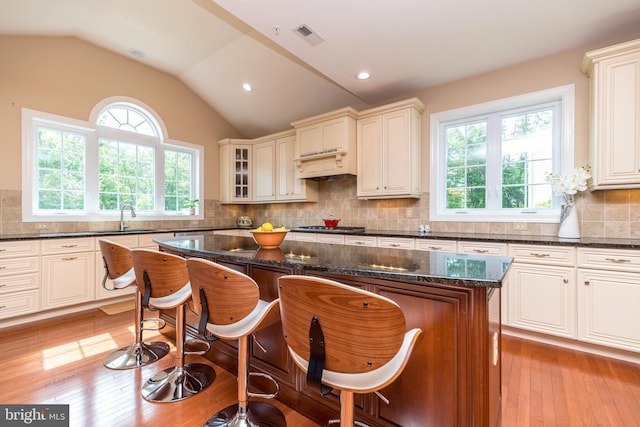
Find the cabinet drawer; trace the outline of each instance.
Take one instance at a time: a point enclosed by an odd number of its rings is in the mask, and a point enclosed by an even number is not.
[[[40,277],[38,273],[32,273],[34,274],[20,275],[20,276],[0,278],[0,294],[5,294],[18,291],[23,291],[33,289],[39,289],[40,285],[39,277]]]
[[[138,247],[143,248],[151,248],[158,249],[158,244],[152,240],[156,238],[169,237],[173,237],[175,233],[155,233],[153,234],[142,234],[138,235]]]
[[[39,272],[40,266],[39,257],[25,257],[23,258],[18,258],[0,259],[0,276],[4,276],[28,273]]]
[[[317,235],[314,233],[299,233],[295,232],[297,233],[292,233],[292,237],[295,241],[316,242],[317,240]]]
[[[317,234],[317,240],[320,244],[321,243],[344,244],[345,239],[345,235],[325,234]]]
[[[455,252],[457,251],[457,241],[447,240],[425,239],[416,239],[415,244],[415,250],[432,251]]]
[[[40,252],[40,245],[38,240],[26,240],[24,241],[18,241],[4,242],[0,243],[0,259],[10,257],[25,256],[38,255]]]
[[[413,238],[400,238],[382,237],[378,237],[377,242],[378,247],[390,248],[403,249],[410,250],[414,248],[414,242]]]
[[[377,246],[377,238],[374,236],[367,236],[345,235],[345,244],[349,245],[370,246],[374,247]]]
[[[514,257],[514,261],[517,262],[537,264],[569,266],[572,267],[575,265],[576,255],[576,249],[571,247],[536,245],[509,244],[509,256]]]
[[[38,300],[39,302],[39,290],[35,289],[30,291],[17,292],[7,295],[3,295],[2,300],[0,303],[0,319],[2,319],[24,314],[32,313],[38,311],[39,307]]]
[[[473,242],[462,241],[458,242],[457,251],[463,253],[475,254],[490,255],[496,255],[503,256],[507,255],[507,244],[503,243],[479,242]]]
[[[95,251],[95,238],[90,238],[57,239],[46,239],[41,241],[42,247],[42,254],[46,255],[50,254],[71,253],[76,252]]]
[[[619,271],[640,272],[640,251],[628,250],[600,249],[578,248],[578,267]]]

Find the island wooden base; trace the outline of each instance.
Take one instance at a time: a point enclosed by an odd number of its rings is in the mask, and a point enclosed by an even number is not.
[[[408,328],[419,327],[425,332],[415,347],[404,373],[381,393],[390,403],[385,403],[374,394],[356,395],[356,419],[372,426],[470,426],[487,427],[500,425],[501,402],[500,317],[500,288],[453,286],[429,282],[386,280],[346,275],[339,275],[247,263],[235,263],[217,260],[222,264],[250,275],[259,285],[262,299],[271,300],[278,297],[277,278],[287,274],[311,274],[332,279],[388,297],[398,303],[404,311]],[[323,397],[307,388],[305,376],[290,360],[279,322],[278,323],[256,333],[250,349],[250,371],[264,372],[274,376],[280,384],[279,400],[322,425],[339,414],[339,395],[335,392]],[[209,360],[233,373],[237,372],[236,342],[214,341],[206,356]],[[269,384],[254,376],[252,386],[269,389]],[[163,317],[171,322],[174,318],[168,313],[163,313]],[[188,327],[188,333],[195,335],[195,327]],[[168,250],[179,255],[186,255]]]

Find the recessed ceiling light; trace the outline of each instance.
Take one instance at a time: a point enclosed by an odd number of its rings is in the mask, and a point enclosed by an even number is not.
[[[141,58],[145,57],[145,52],[139,49],[134,48],[130,48],[128,51],[130,55],[137,58]]]
[[[360,72],[357,76],[357,78],[361,80],[365,80],[369,78],[370,76],[371,75],[367,72]]]
[[[243,90],[245,90],[247,92],[251,92],[252,90],[252,86],[248,83],[243,83],[242,86]]]

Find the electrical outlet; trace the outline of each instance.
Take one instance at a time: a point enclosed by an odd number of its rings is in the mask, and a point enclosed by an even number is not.
[[[47,228],[47,224],[43,223],[37,223],[35,226],[36,229],[45,229]]]
[[[513,223],[513,230],[520,231],[526,231],[527,229],[527,223]]]
[[[413,216],[412,208],[411,210],[410,208],[406,210],[406,217],[408,218],[412,218]]]

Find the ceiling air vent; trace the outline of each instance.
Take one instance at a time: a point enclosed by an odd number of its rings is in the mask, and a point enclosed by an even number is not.
[[[294,29],[297,34],[311,45],[315,46],[325,41],[306,24],[303,24]]]

